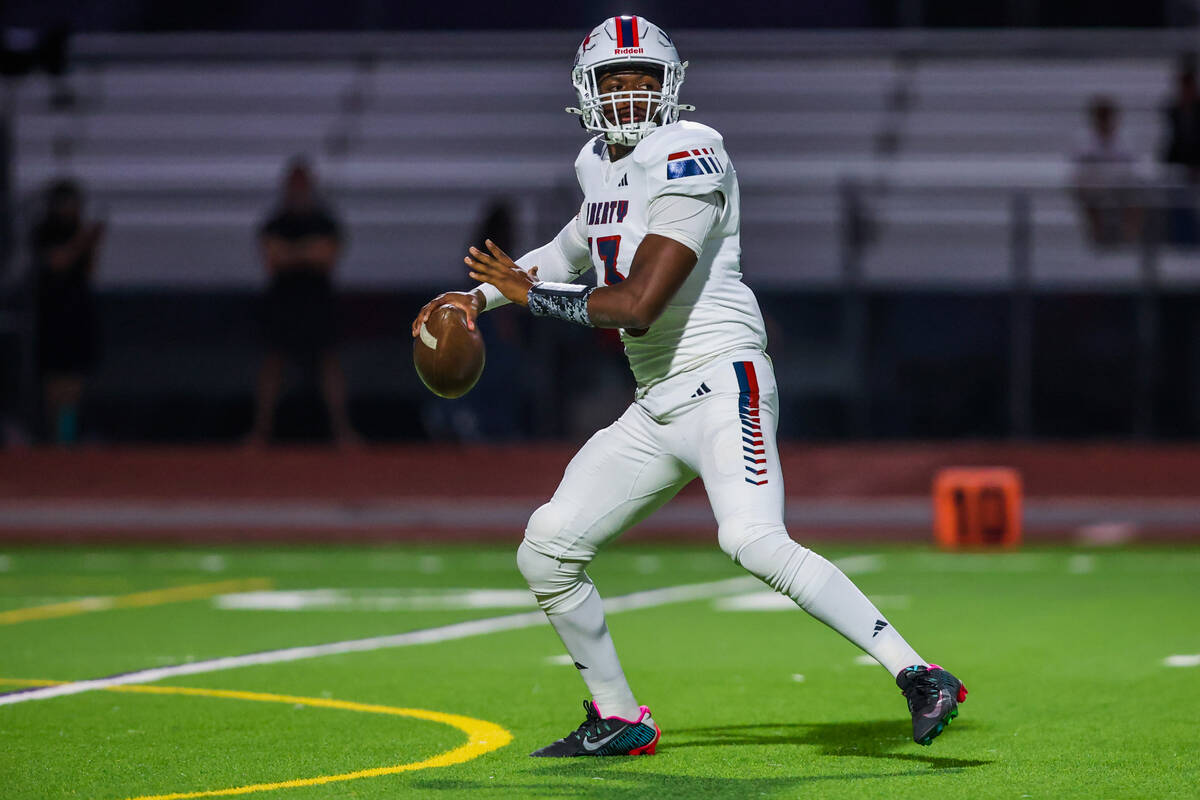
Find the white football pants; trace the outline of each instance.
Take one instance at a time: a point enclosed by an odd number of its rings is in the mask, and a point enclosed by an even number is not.
[[[909,665],[924,663],[861,592],[833,564],[790,539],[783,524],[784,488],[775,439],[778,415],[776,383],[769,359],[759,350],[734,353],[652,387],[613,424],[592,436],[571,461],[552,499],[531,515],[517,564],[576,662],[598,705],[608,713],[636,715],[636,708],[613,649],[595,589],[584,570],[598,548],[659,508],[698,475],[702,480],[716,518],[720,547],[739,564],[871,654],[894,675]]]
[[[533,514],[526,535],[527,544],[539,552],[559,559],[588,561],[603,544],[655,511],[697,476],[702,478],[717,521],[721,547],[736,560],[741,547],[772,531],[782,529],[784,493],[775,440],[778,401],[774,376],[768,358],[757,350],[715,360],[700,370],[683,374],[652,388],[645,397],[632,404],[616,422],[592,436],[572,459],[552,499]]]

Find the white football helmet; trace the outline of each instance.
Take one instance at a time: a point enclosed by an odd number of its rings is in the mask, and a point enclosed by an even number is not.
[[[608,143],[632,147],[656,128],[676,121],[680,110],[694,110],[693,106],[678,104],[678,93],[684,79],[687,62],[682,62],[671,39],[662,29],[641,16],[621,16],[608,19],[591,31],[578,48],[572,72],[572,80],[578,96],[579,108],[567,107],[567,112],[580,115],[583,128],[602,135]],[[649,67],[648,72],[661,75],[662,92],[630,91],[600,94],[599,80],[606,74],[623,67],[643,66]],[[635,104],[646,103],[648,119],[637,122]],[[620,123],[619,107],[627,103],[630,122]],[[610,109],[613,122],[604,114],[605,108]]]

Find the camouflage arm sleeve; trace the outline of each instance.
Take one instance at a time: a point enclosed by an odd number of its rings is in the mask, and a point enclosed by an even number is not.
[[[528,294],[528,308],[536,316],[555,317],[586,326],[594,327],[590,319],[587,308],[588,297],[595,287],[564,283],[539,282],[530,288]]]

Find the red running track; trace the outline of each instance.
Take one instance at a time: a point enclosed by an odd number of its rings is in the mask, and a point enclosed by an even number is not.
[[[254,540],[328,541],[398,539],[519,541],[526,515],[551,494],[574,449],[563,445],[480,446],[414,445],[341,451],[319,448],[104,448],[11,450],[0,453],[0,542],[143,541],[224,542]],[[1010,466],[1022,473],[1028,502],[1026,526],[1031,537],[1066,538],[1099,530],[1101,536],[1200,541],[1200,447],[1114,444],[1055,445],[952,443],[783,447],[781,455],[788,496],[788,527],[799,540],[929,539],[929,491],[935,471],[944,466]],[[715,540],[715,526],[698,482],[631,534],[642,538]]]

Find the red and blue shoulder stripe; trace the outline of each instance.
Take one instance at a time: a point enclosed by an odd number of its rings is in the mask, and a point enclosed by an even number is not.
[[[705,147],[679,151],[669,154],[667,161],[667,180],[705,174],[720,174],[724,172],[720,159],[712,148]]]

